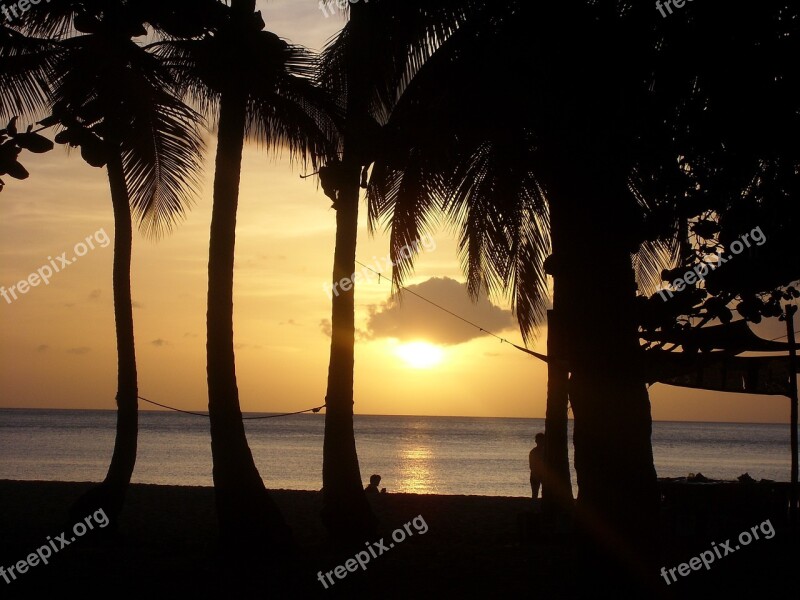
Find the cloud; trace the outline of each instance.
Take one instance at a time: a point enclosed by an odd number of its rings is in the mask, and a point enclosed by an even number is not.
[[[139,309],[143,308],[143,306],[140,302],[134,301],[132,301],[132,308]]]
[[[92,349],[88,347],[75,347],[73,348],[69,348],[65,351],[69,354],[79,355],[83,355],[89,353]]]
[[[150,344],[157,347],[162,347],[170,345],[170,343],[164,339],[158,338],[159,339],[151,340]]]
[[[50,347],[49,345],[43,344],[41,345],[40,345],[36,348],[36,352],[43,353],[48,351]]]
[[[99,300],[101,296],[102,293],[100,289],[95,289],[90,292],[90,293],[88,297],[91,301]]]
[[[332,334],[332,327],[330,319],[322,319],[319,324],[320,329],[325,336],[330,338]]]
[[[400,300],[391,299],[379,307],[372,307],[367,326],[367,335],[371,338],[396,338],[402,340],[422,339],[442,345],[453,345],[460,344],[485,335],[477,328],[470,325],[411,294],[403,293]],[[417,285],[407,286],[410,290],[489,331],[498,332],[516,325],[510,311],[493,305],[484,294],[474,304],[469,297],[466,285],[445,277],[430,279]]]

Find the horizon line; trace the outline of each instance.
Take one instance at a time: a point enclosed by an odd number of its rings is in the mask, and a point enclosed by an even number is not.
[[[446,415],[391,414],[354,413],[354,416],[379,417],[458,418],[481,419],[530,419],[545,420],[545,417],[509,416]],[[760,421],[716,421],[694,420],[672,420],[652,419],[652,422],[665,423],[691,423],[708,424],[769,425],[792,425],[788,422]],[[117,412],[117,408],[75,408],[53,407],[0,407],[0,410],[41,410],[88,411]],[[265,415],[284,414],[279,411],[242,411],[243,415]],[[165,414],[176,412],[171,410],[144,408],[138,412],[166,413]],[[313,417],[317,415],[310,414],[290,415],[291,416],[306,416]],[[570,422],[574,421],[574,417],[567,418]],[[181,409],[185,410],[195,410],[193,409]],[[325,414],[321,410],[320,414]]]

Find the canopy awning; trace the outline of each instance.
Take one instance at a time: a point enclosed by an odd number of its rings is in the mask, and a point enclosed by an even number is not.
[[[699,389],[750,394],[776,395],[791,396],[791,374],[789,357],[738,357],[726,352],[699,354],[674,353],[657,350],[645,351],[648,379],[648,383],[660,382],[669,385]]]
[[[648,341],[672,343],[681,346],[686,349],[697,349],[707,353],[713,350],[722,350],[734,354],[739,354],[743,352],[774,352],[779,351],[788,352],[791,347],[788,343],[761,339],[750,329],[746,321],[741,320],[732,323],[681,331],[657,332],[645,332],[640,334],[641,338]]]

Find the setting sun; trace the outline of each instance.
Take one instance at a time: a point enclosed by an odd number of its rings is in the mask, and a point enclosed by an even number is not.
[[[440,363],[443,357],[443,349],[430,343],[419,341],[402,344],[396,348],[395,354],[406,362],[407,365],[413,368],[421,369],[434,367]]]

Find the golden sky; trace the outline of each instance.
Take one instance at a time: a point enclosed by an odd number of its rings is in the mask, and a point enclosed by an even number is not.
[[[245,151],[238,223],[235,292],[235,325],[238,382],[244,411],[295,411],[324,403],[328,359],[330,300],[323,287],[330,280],[336,215],[314,179],[301,180],[285,158],[275,158],[253,145]],[[546,372],[544,364],[406,296],[400,307],[388,305],[390,285],[373,280],[358,282],[356,300],[358,339],[356,349],[355,396],[357,413],[386,414],[544,417]],[[113,243],[102,248],[102,232],[91,250],[51,278],[49,284],[31,288],[10,304],[0,297],[0,407],[114,408],[116,369],[111,279]],[[202,410],[206,407],[205,322],[208,247],[215,138],[209,136],[203,191],[184,221],[169,236],[156,243],[135,235],[132,276],[140,394],[156,401],[189,410]],[[32,176],[24,183],[5,177],[7,186],[0,196],[0,285],[9,288],[64,252],[72,258],[75,245],[102,229],[113,240],[113,223],[106,171],[87,166],[78,155],[59,147],[45,155],[22,154],[21,160]],[[453,235],[446,226],[435,232],[429,249],[423,249],[409,284],[421,285],[415,289],[516,343],[521,339],[507,307],[496,299],[472,307],[465,296]],[[655,420],[788,422],[789,399],[686,390],[659,385],[650,389]],[[324,17],[315,0],[280,0],[260,4],[269,29],[290,40],[317,49],[343,25],[341,17]],[[389,253],[386,236],[368,237],[363,217],[357,256],[369,265]],[[756,329],[765,338],[785,333],[776,321]],[[545,330],[533,349],[544,353]],[[426,339],[438,344],[408,346],[415,339]]]

